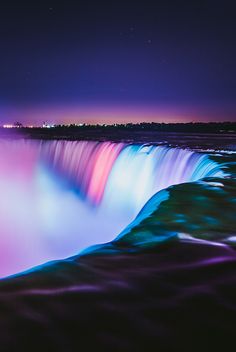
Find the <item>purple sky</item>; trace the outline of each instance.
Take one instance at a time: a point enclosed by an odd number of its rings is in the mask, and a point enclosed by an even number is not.
[[[203,107],[169,106],[135,105],[131,106],[113,105],[104,105],[99,104],[95,105],[72,106],[70,105],[65,106],[61,105],[46,106],[16,107],[3,109],[1,113],[1,123],[12,123],[20,121],[28,125],[40,125],[45,121],[49,123],[58,123],[62,124],[77,123],[89,123],[93,124],[100,123],[105,123],[109,124],[114,123],[140,122],[144,121],[149,122],[187,122],[191,121],[194,122],[201,121],[205,122],[218,121],[234,121],[235,117],[235,112],[234,108],[210,107]]]
[[[44,121],[59,123],[87,122],[98,123],[149,121],[173,122],[196,121],[236,121],[236,48],[235,44],[236,28],[233,2],[204,0],[196,1],[141,1],[121,0],[116,2],[110,1],[33,1],[16,1],[0,3],[0,30],[1,44],[0,67],[0,123],[19,121],[30,124],[40,124]]]

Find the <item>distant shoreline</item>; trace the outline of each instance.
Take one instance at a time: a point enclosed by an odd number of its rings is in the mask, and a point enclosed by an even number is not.
[[[123,132],[130,131],[141,132],[171,132],[175,133],[180,132],[187,133],[236,133],[236,122],[226,121],[228,122],[208,122],[210,123],[202,122],[176,123],[153,123],[155,122],[148,123],[144,122],[135,124],[131,123],[123,124],[81,124],[83,123],[64,125],[46,124],[43,126],[23,126],[21,123],[17,122],[14,124],[4,125],[12,128],[4,128],[4,126],[0,127],[0,132],[9,129],[19,129],[23,132],[34,134],[40,134],[42,133],[46,135],[54,134],[58,134],[58,135],[66,133],[67,134],[74,135],[82,133],[97,132],[116,132],[114,131]]]
[[[57,126],[49,128],[37,127],[29,128],[25,127],[11,128],[0,128],[0,136],[3,138],[19,138],[45,140],[58,140],[81,141],[94,141],[103,142],[105,141],[131,143],[144,143],[164,145],[196,149],[211,149],[218,150],[222,149],[229,150],[236,150],[236,122],[226,122],[224,123],[190,123],[166,124],[148,123],[120,125],[84,125],[78,126],[74,125],[64,126]]]

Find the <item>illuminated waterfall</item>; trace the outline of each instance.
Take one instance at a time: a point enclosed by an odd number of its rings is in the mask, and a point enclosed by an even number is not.
[[[43,263],[50,260],[59,259],[76,254],[81,250],[92,244],[106,242],[115,238],[134,218],[150,197],[158,191],[174,184],[195,181],[204,177],[224,175],[217,164],[209,159],[207,155],[196,153],[191,151],[150,145],[128,145],[124,143],[67,141],[36,141],[20,140],[0,140],[0,190],[1,194],[0,211],[0,224],[1,228],[0,245],[0,277],[12,274]]]
[[[223,176],[217,164],[209,159],[207,155],[177,148],[170,148],[161,146],[145,145],[126,145],[122,143],[116,143],[106,142],[102,143],[96,142],[91,142],[51,141],[41,143],[41,153],[48,166],[57,173],[60,173],[74,184],[80,191],[82,196],[88,199],[95,205],[107,203],[112,209],[118,207],[120,211],[127,212],[128,208],[133,215],[138,211],[154,193],[171,185],[186,182],[191,182],[209,176]]]

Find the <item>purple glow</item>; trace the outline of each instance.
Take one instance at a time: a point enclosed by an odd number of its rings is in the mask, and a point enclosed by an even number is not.
[[[216,105],[212,106],[196,106],[188,104],[182,105],[178,104],[167,105],[161,104],[157,105],[133,104],[102,104],[97,102],[93,103],[77,105],[60,104],[52,105],[54,104],[27,105],[27,108],[23,106],[9,107],[10,106],[0,107],[1,119],[1,124],[13,123],[20,120],[24,125],[42,126],[43,122],[59,124],[81,123],[96,124],[98,123],[103,124],[125,123],[156,122],[163,122],[167,123],[200,121],[204,122],[229,121],[235,119],[235,110],[232,106],[226,109]]]
[[[171,185],[188,181],[194,181],[206,176],[222,175],[217,165],[205,155],[185,150],[143,145],[128,145],[111,143],[50,141],[10,140],[1,140],[0,141],[0,189],[1,193],[0,212],[1,235],[0,240],[0,277],[16,273],[51,260],[64,258],[75,254],[93,244],[107,242],[115,238],[134,218],[149,198],[158,191]]]

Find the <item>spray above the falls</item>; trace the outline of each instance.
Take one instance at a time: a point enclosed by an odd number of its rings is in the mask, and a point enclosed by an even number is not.
[[[206,155],[190,151],[159,146],[147,145],[140,145],[106,142],[100,143],[96,142],[66,141],[6,140],[1,139],[0,144],[0,190],[1,194],[0,213],[0,277],[6,276],[46,262],[50,260],[60,259],[76,254],[81,250],[91,245],[111,241],[132,221],[150,197],[160,190],[174,184],[196,181],[204,177],[224,175],[219,166]]]

